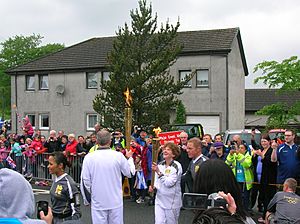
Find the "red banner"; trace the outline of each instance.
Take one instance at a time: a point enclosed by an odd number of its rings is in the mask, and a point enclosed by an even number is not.
[[[178,144],[180,143],[180,139],[179,136],[182,131],[173,131],[169,132],[163,132],[159,133],[160,143],[160,145],[164,145],[167,142],[175,142],[173,143]]]

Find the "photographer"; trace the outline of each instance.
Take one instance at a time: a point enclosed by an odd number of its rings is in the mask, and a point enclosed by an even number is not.
[[[232,215],[234,215],[243,220],[244,223],[249,224],[256,224],[251,217],[249,217],[247,213],[243,207],[242,201],[242,197],[240,189],[235,177],[233,173],[227,165],[223,161],[219,160],[207,160],[201,164],[199,171],[196,176],[194,184],[194,192],[196,193],[209,195],[213,193],[220,192],[219,195],[223,197],[227,202],[228,206],[225,209]],[[199,211],[200,214],[203,211]],[[196,218],[198,214],[197,213]]]
[[[113,139],[112,137],[111,148],[114,150],[116,150],[116,146],[119,145],[121,145],[123,149],[124,148],[125,148],[126,143],[125,138],[120,129],[116,129],[112,134]]]
[[[48,140],[45,142],[44,147],[48,149],[47,151],[48,153],[52,153],[56,151],[59,151],[60,147],[59,141],[58,141],[56,136],[56,132],[55,130],[51,130],[49,136]]]
[[[224,224],[242,224],[244,223],[242,219],[237,216],[233,215],[232,216],[229,212],[222,208],[216,207],[212,208],[211,208],[204,211],[195,217],[193,221],[193,224]]]
[[[141,129],[141,128],[137,126],[139,125],[135,125],[133,129],[133,131],[131,135],[136,139],[139,137]]]
[[[236,177],[236,179],[240,187],[241,193],[242,191],[244,209],[249,210],[250,191],[252,188],[253,177],[252,162],[252,157],[248,151],[247,150],[247,146],[243,144],[237,146],[237,143],[235,143],[235,147],[231,149],[226,159],[226,163],[231,167],[232,171]]]
[[[1,195],[0,206],[0,223],[2,218],[10,218],[14,218],[18,219],[19,223],[42,224],[52,224],[52,212],[50,208],[48,208],[48,214],[45,216],[41,210],[40,215],[42,220],[32,219],[35,211],[35,206],[34,197],[31,185],[25,179],[22,175],[12,170],[5,168],[0,169],[0,190]],[[17,222],[13,222],[13,219],[12,219],[12,224]]]

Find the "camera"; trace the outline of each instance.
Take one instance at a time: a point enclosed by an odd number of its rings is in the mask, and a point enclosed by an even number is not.
[[[237,141],[230,141],[230,144],[233,145],[237,144]]]
[[[48,202],[46,201],[38,201],[37,204],[37,218],[40,219],[41,219],[40,214],[41,211],[43,211],[45,216],[48,214]]]
[[[186,209],[191,209],[200,210],[207,209],[213,207],[221,207],[226,208],[227,203],[225,199],[221,197],[218,193],[213,193],[209,195],[205,194],[189,193],[184,193],[183,198],[183,205],[182,207]]]
[[[235,145],[236,147],[237,141],[230,141],[230,146],[231,150],[235,150],[236,149]]]

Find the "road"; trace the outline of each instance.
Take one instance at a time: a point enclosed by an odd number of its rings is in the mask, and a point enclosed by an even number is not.
[[[124,224],[135,224],[139,223],[146,224],[154,224],[154,206],[150,206],[147,204],[138,204],[134,202],[129,199],[124,199]],[[33,189],[35,197],[35,201],[44,200],[50,202],[49,188],[43,188],[33,185]],[[188,224],[192,223],[193,217],[194,215],[192,211],[188,210],[182,210],[180,214],[179,224]],[[82,220],[84,224],[91,224],[90,207],[82,205],[81,207],[82,215]],[[259,215],[258,213],[254,213],[252,218],[256,221]]]
[[[154,222],[154,206],[150,206],[147,204],[138,204],[134,202],[129,199],[124,199],[124,223],[127,224],[134,224],[138,223],[149,224],[153,224]],[[50,202],[50,200],[49,189],[45,188],[41,189],[37,189],[33,184],[33,189],[35,197],[35,201],[44,200]],[[186,210],[182,210],[180,216],[179,224],[185,224],[192,223],[193,213],[190,211]],[[90,208],[86,206],[82,205],[81,207],[82,215],[82,219],[84,224],[91,224]]]

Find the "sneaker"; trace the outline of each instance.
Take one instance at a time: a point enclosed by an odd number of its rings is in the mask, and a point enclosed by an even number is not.
[[[141,204],[141,203],[145,203],[144,199],[140,198],[136,200],[136,203]]]
[[[30,182],[31,182],[33,178],[32,173],[30,176],[29,174],[26,178],[27,181]]]

